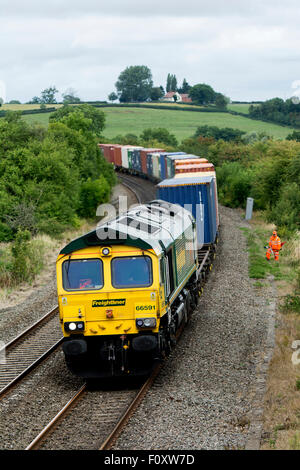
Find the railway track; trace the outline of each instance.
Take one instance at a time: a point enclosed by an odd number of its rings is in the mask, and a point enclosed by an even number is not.
[[[143,382],[139,389],[99,391],[96,394],[88,390],[86,385],[82,386],[56,415],[24,450],[36,450],[40,448],[53,449],[53,441],[57,441],[54,435],[57,430],[60,443],[62,435],[66,441],[78,442],[78,438],[82,430],[82,418],[78,419],[77,414],[83,413],[86,418],[90,413],[94,415],[89,421],[89,427],[90,439],[89,435],[85,436],[91,445],[91,449],[98,450],[106,450],[110,449],[122,431],[128,421],[146,394],[163,365],[158,365],[147,380]],[[65,442],[65,448],[70,448],[67,442]],[[93,411],[98,406],[96,413]]]
[[[0,364],[0,400],[4,394],[55,350],[61,343],[63,338],[60,326],[57,317],[58,307],[56,307],[49,312],[10,342],[5,345],[5,364]]]
[[[156,192],[155,185],[151,182],[145,179],[141,179],[140,177],[134,176],[119,172],[118,177],[121,183],[132,191],[138,199],[138,203],[142,203],[150,201],[156,198]]]

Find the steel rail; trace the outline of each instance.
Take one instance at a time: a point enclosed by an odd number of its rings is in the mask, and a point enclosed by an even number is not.
[[[62,416],[74,406],[78,399],[81,398],[86,391],[86,385],[84,384],[73,396],[66,404],[36,437],[26,448],[25,450],[35,450],[41,442],[43,438],[44,438],[52,431],[53,431],[58,422]]]
[[[137,408],[152,385],[156,377],[160,371],[163,364],[159,364],[153,371],[150,376],[143,385],[140,390],[127,409],[105,441],[102,444],[99,450],[109,450],[112,446],[120,434],[130,418]]]
[[[58,339],[54,337],[52,343],[49,348],[49,338],[47,330],[47,324],[58,311],[57,306],[42,317],[4,346],[3,350],[8,354],[5,363],[0,365],[0,399],[2,399],[7,392],[22,379],[30,373],[34,368],[48,357],[52,352],[56,350],[63,340],[63,335]],[[37,342],[39,331],[41,338],[41,343]],[[40,332],[45,326],[46,332]],[[45,341],[43,349],[43,338]],[[23,369],[21,364],[24,364]]]

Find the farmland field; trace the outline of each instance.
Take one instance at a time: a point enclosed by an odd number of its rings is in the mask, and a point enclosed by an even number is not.
[[[7,110],[14,111],[20,111],[31,110],[40,109],[40,104],[3,104],[1,108],[0,109],[2,111],[9,111]],[[49,107],[53,107],[57,108],[63,106],[60,104],[50,104],[45,106],[48,108]]]
[[[195,132],[197,127],[203,125],[212,125],[220,127],[230,127],[239,129],[248,132],[255,131],[260,132],[264,131],[269,135],[278,138],[284,138],[291,132],[291,128],[283,127],[278,125],[250,119],[225,113],[207,113],[203,112],[199,113],[186,111],[159,110],[139,108],[104,108],[107,120],[104,133],[106,137],[110,138],[117,135],[129,133],[140,134],[146,127],[162,127],[166,128],[174,134],[179,141],[190,136]]]
[[[217,126],[222,128],[227,127],[236,128],[248,132],[254,131],[261,132],[265,132],[269,135],[277,139],[284,138],[293,131],[291,128],[285,127],[279,125],[253,120],[240,116],[236,116],[226,113],[207,113],[203,112],[199,113],[186,111],[177,111],[156,109],[107,107],[102,109],[106,115],[106,127],[104,133],[105,137],[110,138],[120,135],[131,133],[138,135],[146,128],[153,127],[163,127],[167,129],[175,135],[179,141],[194,134],[198,126],[205,125]],[[48,124],[50,113],[49,114],[27,115],[22,117],[28,122],[38,122],[44,125]]]
[[[239,104],[230,103],[227,107],[229,111],[234,111],[246,114],[249,114],[249,108],[250,104]]]

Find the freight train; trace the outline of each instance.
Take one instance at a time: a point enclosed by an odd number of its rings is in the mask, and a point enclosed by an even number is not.
[[[72,241],[61,250],[57,260],[57,283],[60,321],[64,337],[63,349],[68,367],[76,375],[88,379],[131,375],[135,376],[148,374],[155,364],[169,354],[175,344],[178,333],[188,321],[192,311],[196,306],[215,254],[219,223],[218,218],[216,180],[213,166],[206,161],[198,162],[199,157],[192,155],[168,153],[160,149],[146,149],[129,146],[110,146],[102,146],[106,159],[120,169],[158,181],[158,199],[140,205],[99,226],[94,230]],[[205,171],[202,165],[207,165]]]

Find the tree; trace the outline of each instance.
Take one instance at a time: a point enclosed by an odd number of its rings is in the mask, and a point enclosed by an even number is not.
[[[194,86],[189,90],[189,94],[193,101],[197,103],[202,105],[214,103],[216,94],[212,87],[206,84],[198,84]]]
[[[164,96],[164,92],[161,86],[159,87],[153,87],[151,90],[150,97],[152,101],[157,101]]]
[[[203,137],[212,137],[216,140],[233,141],[238,141],[240,140],[241,136],[245,134],[245,131],[242,131],[238,129],[228,128],[219,128],[216,126],[209,126],[205,125],[203,126],[199,126],[196,131],[194,135],[196,138],[200,136]]]
[[[228,100],[224,95],[220,93],[216,93],[215,98],[215,103],[216,107],[221,109],[224,110],[227,108]]]
[[[148,142],[154,141],[158,142],[162,144],[168,145],[176,147],[178,144],[176,137],[167,130],[168,129],[162,128],[149,128],[144,130],[142,134],[141,133],[140,138],[145,144]]]
[[[80,98],[76,96],[76,92],[74,89],[70,88],[69,88],[62,94],[63,98],[63,102],[65,105],[72,104],[76,104],[81,102]]]
[[[46,89],[41,92],[41,102],[47,104],[52,104],[56,103],[56,99],[55,96],[58,92],[58,91],[55,86],[54,86]]]
[[[10,100],[8,104],[21,104],[20,101],[16,100]]]
[[[39,104],[41,103],[41,99],[37,96],[35,96],[26,104]]]
[[[166,92],[169,93],[167,92],[171,91],[171,75],[172,74],[168,73],[166,87]]]
[[[286,138],[286,140],[294,140],[298,142],[300,142],[300,131],[293,131],[293,132],[289,134]]]
[[[176,76],[172,74],[168,74],[167,79],[166,91],[168,92],[172,91],[176,92],[177,90],[177,80]]]
[[[119,76],[118,80],[115,85],[119,93],[120,102],[137,102],[146,101],[150,96],[151,90],[153,86],[152,75],[150,69],[146,66],[130,66],[125,69]]]
[[[190,89],[191,89],[191,87],[188,83],[184,77],[183,82],[181,88],[178,89],[178,92],[182,94],[188,94]]]
[[[105,126],[105,116],[104,112],[88,104],[82,104],[75,107],[73,106],[66,106],[62,107],[55,112],[51,114],[50,118],[50,122],[59,122],[65,117],[73,113],[82,113],[85,118],[89,120],[88,130],[95,133],[99,138]]]
[[[3,104],[3,100],[0,96],[0,108]]]
[[[172,91],[176,92],[177,90],[177,79],[175,75],[172,76],[171,85],[171,91]]]
[[[109,101],[113,101],[112,102],[117,100],[118,99],[118,95],[114,92],[113,92],[109,94],[108,97]]]

